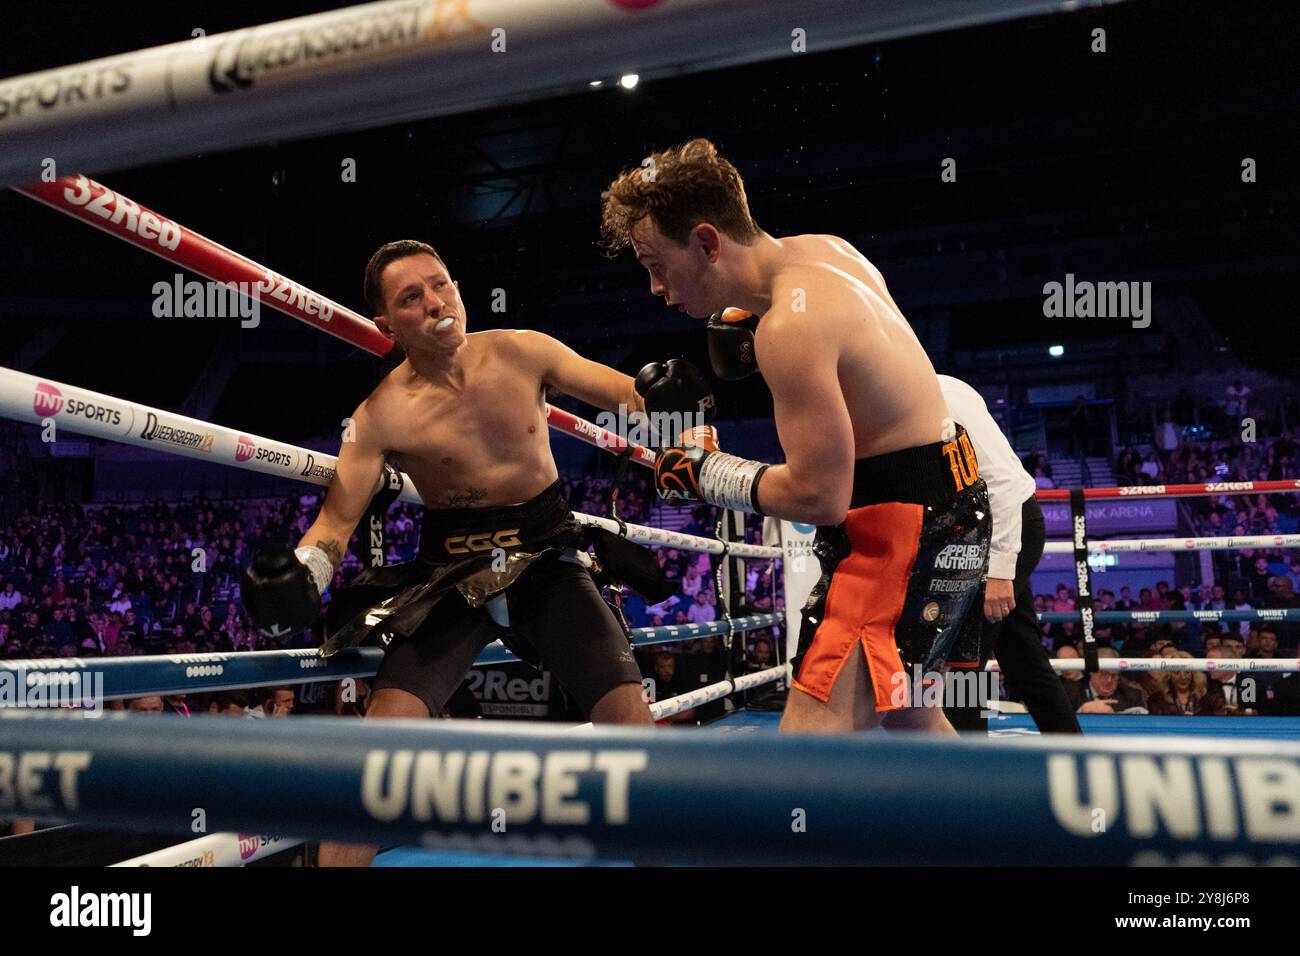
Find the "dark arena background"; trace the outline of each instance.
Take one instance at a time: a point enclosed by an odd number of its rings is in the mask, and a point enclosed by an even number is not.
[[[0,866],[312,866],[365,843],[376,867],[622,864],[1134,866],[1295,865],[1300,859],[1300,385],[1295,287],[1300,236],[1300,6],[1253,0],[872,0],[789,3],[692,0],[414,0],[357,7],[357,20],[265,38],[249,28],[352,8],[324,2],[4,2],[0,11],[0,231]],[[1013,582],[1036,678],[1018,676],[978,597],[964,613],[984,642],[966,670],[979,702],[916,702],[963,732],[942,742],[886,726],[815,738],[786,733],[799,687],[799,610],[821,571],[808,515],[768,517],[659,499],[650,450],[673,444],[551,387],[548,412],[497,390],[495,415],[444,403],[418,419],[446,432],[450,418],[498,469],[522,434],[505,419],[547,421],[561,495],[605,535],[578,547],[626,635],[655,728],[612,728],[531,644],[459,593],[441,599],[506,639],[489,645],[431,721],[366,719],[381,663],[402,641],[368,640],[322,657],[330,612],[375,565],[416,567],[425,510],[401,459],[326,576],[325,615],[267,629],[255,623],[240,582],[260,552],[297,547],[318,516],[354,411],[397,365],[362,293],[366,261],[385,242],[412,238],[435,246],[463,301],[466,331],[534,330],[625,376],[675,357],[706,370],[722,451],[777,467],[786,461],[779,408],[762,373],[731,382],[712,374],[704,321],[676,310],[632,254],[601,251],[602,191],[646,157],[702,136],[741,173],[754,222],[770,236],[838,235],[873,263],[934,370],[975,390],[1045,530],[1046,552]],[[1184,901],[1181,918],[1265,925],[1269,908],[1226,897],[1246,884],[1218,879],[1219,903]],[[1119,918],[1175,915],[1128,895],[1138,884],[1117,874],[1091,914],[1099,928]],[[271,272],[254,321],[218,284]],[[136,60],[42,73],[175,43],[175,61]],[[611,583],[627,544],[647,584]],[[934,392],[925,363],[911,366],[899,394]],[[809,342],[826,336],[814,297],[802,318]],[[151,103],[148,70],[171,70]],[[401,48],[408,21],[428,49]],[[557,601],[551,623],[584,624]],[[974,436],[991,497],[1001,491]],[[177,63],[208,57],[188,81]],[[1036,702],[1062,701],[1049,724]]]

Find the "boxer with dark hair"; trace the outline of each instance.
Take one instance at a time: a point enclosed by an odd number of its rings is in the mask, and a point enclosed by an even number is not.
[[[426,507],[417,560],[401,565],[369,568],[333,597],[326,619],[326,655],[367,640],[387,648],[368,700],[365,719],[438,715],[485,645],[500,638],[527,661],[544,664],[595,722],[651,724],[626,630],[602,598],[580,554],[585,542],[560,488],[550,447],[545,396],[549,387],[604,409],[641,408],[630,377],[581,357],[551,337],[531,331],[495,330],[468,334],[465,305],[443,259],[427,244],[403,240],[378,249],[366,269],[365,291],[379,328],[404,350],[405,357],[354,411],[323,506],[296,549],[272,547],[259,554],[245,575],[242,593],[251,618],[261,628],[309,626],[320,614],[321,598],[391,459],[393,468],[407,472]],[[322,863],[367,863],[374,851],[325,845]]]
[[[953,659],[978,661],[978,647],[953,647],[985,571],[989,538],[989,502],[966,431],[949,418],[932,364],[890,295],[880,272],[845,240],[824,234],[776,238],[759,228],[751,215],[741,174],[704,138],[661,151],[617,177],[603,194],[602,232],[609,255],[630,247],[650,276],[650,291],[681,311],[710,322],[710,356],[719,377],[732,380],[759,369],[772,392],[776,427],[786,462],[772,466],[721,453],[709,432],[700,430],[659,453],[655,475],[660,496],[677,501],[699,501],[819,525],[815,547],[825,571],[805,607],[793,685],[781,726],[787,731],[846,731],[880,724],[954,733],[940,707],[920,707],[909,687]],[[662,379],[685,381],[684,370],[664,365],[639,376],[651,415],[658,411],[650,393]]]

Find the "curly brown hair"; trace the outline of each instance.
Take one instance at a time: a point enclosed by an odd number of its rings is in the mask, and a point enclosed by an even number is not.
[[[700,223],[710,223],[732,239],[748,246],[761,234],[750,213],[743,180],[733,164],[719,155],[716,147],[709,139],[697,138],[677,146],[653,153],[637,167],[623,171],[602,194],[601,247],[611,259],[631,245],[631,229],[648,215],[664,235],[679,246],[686,246],[691,228]]]

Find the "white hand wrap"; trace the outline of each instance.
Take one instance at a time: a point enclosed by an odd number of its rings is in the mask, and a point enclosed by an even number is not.
[[[326,553],[320,549],[313,546],[306,546],[295,549],[295,557],[306,567],[320,594],[324,594],[326,589],[333,577],[334,570],[332,561]]]
[[[702,465],[698,481],[702,497],[708,502],[729,509],[761,514],[757,494],[758,482],[769,465],[720,452],[712,452]]]

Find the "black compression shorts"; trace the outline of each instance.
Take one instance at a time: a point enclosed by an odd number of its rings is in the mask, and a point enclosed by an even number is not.
[[[595,703],[621,683],[640,683],[641,676],[624,629],[600,594],[587,570],[568,552],[561,552],[538,559],[498,598],[481,608],[473,608],[455,591],[444,595],[415,634],[392,644],[388,649],[372,688],[397,688],[420,698],[435,717],[462,681],[484,646],[504,636],[516,636],[533,645],[546,669],[552,672],[588,716]]]

